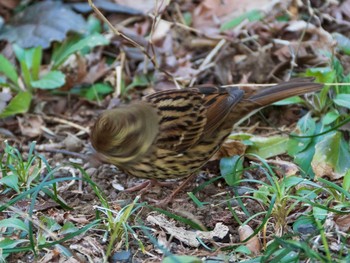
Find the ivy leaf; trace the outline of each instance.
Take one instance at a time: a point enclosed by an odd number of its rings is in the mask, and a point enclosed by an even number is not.
[[[58,1],[42,1],[30,6],[23,11],[14,16],[10,23],[4,26],[0,33],[0,39],[4,39],[16,43],[23,48],[27,48],[40,46],[43,48],[48,48],[53,41],[61,41],[65,38],[68,31],[80,32],[81,33],[85,31],[86,23],[83,17],[73,11],[67,6]]]
[[[322,140],[317,143],[315,147],[315,153],[311,163],[314,172],[316,177],[322,177],[327,176],[334,180],[343,177],[347,173],[350,168],[350,155],[349,148],[347,143],[340,132],[334,132],[323,137]]]

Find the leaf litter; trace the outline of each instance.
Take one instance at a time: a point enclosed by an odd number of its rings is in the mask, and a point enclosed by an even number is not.
[[[291,72],[301,72],[308,68],[326,65],[327,59],[320,50],[332,50],[334,45],[333,39],[329,32],[335,31],[336,24],[341,32],[350,26],[349,17],[350,1],[345,1],[339,5],[330,3],[320,6],[319,1],[315,1],[315,17],[310,16],[306,6],[295,1],[228,1],[206,0],[201,2],[185,1],[180,4],[160,1],[161,7],[154,8],[155,1],[141,1],[137,4],[133,3],[131,7],[145,13],[123,14],[110,12],[106,17],[111,21],[122,24],[122,32],[141,43],[156,59],[156,66],[147,60],[142,52],[120,37],[112,35],[109,46],[96,48],[89,56],[72,56],[68,63],[61,65],[68,79],[62,92],[70,91],[77,85],[91,84],[115,75],[114,69],[118,58],[125,56],[122,66],[124,83],[131,84],[137,74],[145,76],[149,73],[154,74],[154,80],[146,81],[144,86],[136,84],[122,93],[121,101],[129,101],[155,91],[184,86],[208,83],[223,85],[234,83],[271,83],[291,76]],[[51,163],[56,164],[67,161],[66,153],[53,150],[65,149],[87,155],[92,151],[88,139],[88,131],[99,113],[116,99],[109,95],[98,102],[71,95],[53,97],[44,92],[37,92],[34,114],[0,120],[0,136],[25,148],[29,141],[37,139],[37,149],[45,154]],[[196,194],[199,199],[210,204],[200,208],[188,201],[186,192],[181,193],[168,209],[180,213],[185,211],[195,216],[198,221],[209,229],[221,225],[229,230],[230,238],[226,245],[237,244],[245,239],[261,222],[262,217],[258,217],[247,226],[239,229],[239,223],[233,219],[226,206],[226,195],[235,191],[220,179]],[[95,217],[94,205],[99,205],[99,200],[93,196],[90,186],[62,183],[60,196],[75,209],[68,214],[58,207],[46,207],[39,212],[60,217],[62,222],[72,222],[84,225]],[[105,165],[93,167],[82,158],[78,158],[77,162],[82,163],[107,196],[109,201],[121,206],[131,202],[136,195],[123,193],[123,189],[135,184],[141,180],[128,177],[113,166]],[[152,229],[164,229],[163,242],[165,246],[170,239],[174,242],[173,253],[183,253],[211,258],[205,247],[196,243],[196,251],[178,235],[180,227],[185,232],[184,236],[191,234],[195,241],[193,230],[178,222],[174,223],[163,217]],[[84,234],[85,238],[76,238],[70,247],[80,261],[90,260],[101,263],[105,246],[102,234],[96,230]],[[238,144],[239,154],[250,148],[240,141],[227,143],[215,160],[202,169],[193,185],[189,185],[185,191],[191,191],[219,174],[217,159],[234,154]],[[294,129],[297,117],[291,116],[289,122],[279,117],[288,114],[289,108],[264,110],[265,117],[277,127],[284,125],[283,132],[289,132]],[[135,260],[144,261],[149,257],[158,262],[163,256],[141,231],[137,234],[142,237],[149,254],[139,253],[136,242],[129,244]],[[267,136],[273,130],[258,116],[254,116],[234,131],[242,132],[254,125],[254,133]],[[299,170],[282,154],[281,159],[268,160],[286,171],[281,173],[295,175]],[[54,260],[63,260],[66,256],[55,250],[51,250],[42,259],[42,263]],[[160,199],[170,193],[171,189],[157,187],[148,195],[154,199]],[[246,209],[252,214],[263,212],[263,207],[248,199],[244,203]],[[261,253],[261,237],[255,236],[247,245],[253,253]],[[262,172],[252,170],[243,175],[249,177],[268,182]],[[246,14],[257,6],[261,7],[262,17],[251,18]],[[337,217],[335,222],[343,231],[347,231],[346,224],[348,217]],[[143,209],[139,215],[145,222],[147,217],[158,218],[147,209]],[[222,30],[222,24],[238,20],[241,22],[229,29]],[[273,222],[267,226],[270,240],[275,232]],[[115,64],[107,64],[105,57],[106,53],[116,60]],[[239,210],[236,215],[244,222],[248,217]],[[161,69],[167,70],[173,77],[170,81]],[[212,256],[219,257],[225,253],[218,250]],[[119,4],[130,5],[130,1],[114,1]],[[7,102],[7,95],[3,93],[1,102]],[[310,20],[300,20],[301,16],[308,16]],[[317,163],[313,160],[314,166],[323,170]],[[17,137],[8,137],[9,132]],[[319,173],[324,175],[326,168]],[[54,39],[48,39],[45,45]],[[289,20],[282,19],[289,15]],[[330,171],[327,176],[335,174]],[[216,249],[222,245],[215,244]],[[151,20],[155,16],[160,19]],[[12,262],[17,259],[13,255]]]

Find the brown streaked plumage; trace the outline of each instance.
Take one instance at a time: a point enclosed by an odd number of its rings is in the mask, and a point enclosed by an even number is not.
[[[202,167],[220,147],[231,131],[233,125],[248,113],[277,101],[293,96],[316,91],[322,88],[321,84],[314,83],[309,79],[297,79],[266,88],[236,87],[225,87],[204,86],[179,90],[170,90],[159,92],[146,96],[139,102],[106,111],[98,118],[92,130],[91,141],[93,146],[102,160],[115,165],[130,175],[143,178],[156,179],[170,179],[186,177]]]

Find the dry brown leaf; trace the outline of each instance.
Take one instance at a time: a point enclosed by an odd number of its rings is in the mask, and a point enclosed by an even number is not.
[[[266,12],[272,9],[275,4],[281,2],[280,0],[276,0],[272,1],[268,0],[253,0],[249,1],[233,0],[204,0],[194,9],[193,14],[193,27],[201,31],[207,35],[217,34],[222,23],[226,22],[245,13],[255,9],[262,10]]]
[[[36,115],[26,115],[23,117],[17,117],[19,127],[21,132],[24,136],[32,138],[37,137],[42,134],[42,127],[44,123],[43,119],[40,116]]]
[[[156,10],[160,12],[162,12],[165,8],[167,5],[168,1],[164,1],[144,0],[132,0],[134,1],[126,0],[115,0],[115,2],[122,5],[127,6],[145,13],[151,13],[155,11]],[[156,3],[158,3],[158,7],[157,8]]]
[[[210,160],[210,161],[219,160],[225,157],[228,157],[236,155],[242,155],[245,153],[247,146],[245,145],[240,141],[238,141],[229,139],[225,141],[219,150]]]
[[[266,162],[275,166],[278,168],[273,170],[281,177],[285,176],[289,176],[296,175],[299,171],[299,167],[295,164],[291,162],[280,160],[266,160]]]
[[[68,133],[67,136],[62,142],[64,146],[67,150],[75,152],[79,152],[82,148],[84,143],[83,142],[82,140],[81,140],[76,136],[70,133]]]
[[[335,222],[341,231],[348,232],[350,228],[350,215],[344,215],[337,217],[335,220]]]
[[[256,255],[260,253],[261,249],[261,247],[260,242],[257,236],[255,235],[246,242],[245,245],[252,253]],[[241,242],[247,238],[254,233],[253,229],[248,225],[245,225],[240,227],[239,228],[238,230],[240,239]]]
[[[229,228],[225,225],[221,223],[217,223],[212,231],[201,231],[197,230],[195,231],[191,230],[187,230],[182,227],[177,227],[174,222],[169,221],[163,216],[158,215],[152,216],[154,215],[149,215],[146,220],[150,223],[159,226],[163,229],[169,234],[180,241],[192,247],[198,247],[202,244],[198,241],[197,237],[204,241],[204,242],[211,241],[215,238],[216,239],[223,239],[227,236],[229,232]]]

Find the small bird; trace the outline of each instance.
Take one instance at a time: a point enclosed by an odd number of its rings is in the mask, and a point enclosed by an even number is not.
[[[109,110],[107,110],[100,115],[92,129],[91,136],[91,142],[99,157],[102,161],[113,164],[129,175],[143,178],[160,180],[182,178],[189,176],[205,165],[218,150],[230,133],[233,125],[243,117],[253,111],[280,100],[290,97],[316,91],[322,88],[322,84],[315,83],[309,78],[301,78],[268,87],[217,87],[209,85],[177,90],[168,90],[154,93],[144,97],[140,101]]]

